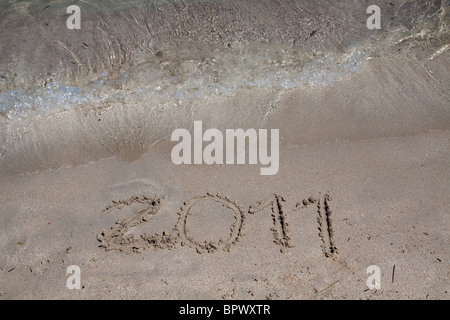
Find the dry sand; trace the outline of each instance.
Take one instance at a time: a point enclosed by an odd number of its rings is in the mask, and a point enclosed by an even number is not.
[[[268,128],[281,128],[280,172],[274,176],[259,176],[259,166],[242,165],[214,166],[175,166],[170,159],[171,141],[162,140],[136,161],[129,162],[108,158],[86,164],[23,174],[4,174],[0,188],[1,218],[1,298],[54,298],[95,299],[99,298],[208,299],[365,299],[447,299],[449,287],[449,234],[450,148],[448,95],[441,83],[448,83],[448,79],[430,77],[422,64],[414,73],[408,61],[393,71],[384,60],[374,60],[358,73],[328,88],[288,91],[282,97],[267,123]],[[82,290],[67,290],[66,285],[66,268],[78,264],[82,273]],[[381,290],[366,290],[367,268],[371,265],[380,266],[382,273]],[[448,66],[448,54],[429,62],[428,71]],[[117,226],[118,219],[128,219],[149,206],[153,211],[142,213],[145,221],[130,219]],[[268,200],[266,208],[253,213],[248,209],[263,200]],[[288,225],[286,230],[273,223],[273,216],[284,218]],[[127,242],[130,235],[138,239],[142,233],[147,241]],[[111,226],[117,234],[114,241],[107,235]],[[310,197],[314,198],[305,208],[302,201]],[[368,81],[375,76],[382,77],[384,81]],[[184,221],[184,213],[189,209],[190,216]],[[333,105],[333,112],[326,105]]]
[[[0,191],[0,299],[434,299],[448,299],[450,286],[449,218],[450,198],[450,108],[449,96],[450,53],[447,51],[430,59],[432,51],[420,58],[399,53],[373,58],[355,72],[329,86],[283,90],[244,89],[232,96],[208,96],[188,105],[178,106],[176,119],[172,114],[173,110],[161,108],[157,118],[147,113],[144,106],[135,106],[132,110],[113,108],[92,112],[71,110],[47,118],[42,117],[23,127],[0,126]],[[202,120],[205,128],[280,128],[280,170],[275,176],[260,176],[260,165],[174,165],[171,160],[171,132],[178,128],[192,128],[193,120]],[[68,290],[66,270],[72,264],[81,268],[81,290]],[[366,269],[373,264],[381,268],[381,289],[368,289]]]

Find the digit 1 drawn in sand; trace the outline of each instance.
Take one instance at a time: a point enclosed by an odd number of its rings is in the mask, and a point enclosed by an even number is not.
[[[244,211],[240,208],[238,204],[232,201],[227,197],[220,194],[215,195],[208,193],[207,195],[196,197],[184,203],[179,214],[179,218],[175,230],[178,231],[178,235],[181,240],[181,246],[186,244],[196,249],[198,253],[206,252],[211,253],[219,249],[222,249],[226,251],[230,251],[232,245],[236,244],[238,242],[242,232],[245,218]],[[198,202],[205,200],[212,200],[233,211],[234,215],[235,221],[231,226],[229,239],[221,240],[216,242],[210,241],[199,242],[192,238],[187,234],[186,223],[188,218],[191,214],[190,213],[191,208]]]
[[[319,198],[311,197],[302,201],[302,203],[298,203],[295,210],[304,208],[311,204],[316,204],[317,208],[318,216],[317,220],[319,225],[319,235],[322,241],[322,248],[324,253],[326,257],[334,257],[337,253],[337,249],[334,243],[334,234],[332,226],[332,221],[331,216],[332,212],[329,205],[331,198],[328,194],[322,195],[320,194]]]
[[[127,200],[113,201],[114,204],[106,208],[106,210],[102,213],[106,213],[116,209],[120,210],[126,206],[136,203],[147,205],[144,209],[139,210],[134,213],[134,215],[127,219],[120,219],[116,222],[117,226],[112,227],[108,230],[103,232],[96,237],[101,243],[99,247],[105,248],[107,251],[112,250],[118,250],[125,253],[136,252],[140,252],[149,247],[165,249],[170,249],[176,246],[178,238],[164,232],[161,236],[157,234],[153,235],[142,234],[138,239],[133,234],[125,235],[129,229],[147,221],[161,209],[161,200],[159,199],[154,200],[145,196],[134,196]]]
[[[266,200],[259,202],[255,205],[249,208],[249,213],[254,214],[263,210],[267,207],[271,205],[272,212],[272,216],[274,225],[271,229],[275,238],[274,243],[281,246],[281,252],[284,252],[285,249],[293,247],[289,242],[290,239],[288,235],[288,224],[286,220],[285,210],[284,212],[283,204],[285,200],[282,196],[275,194],[272,197]]]

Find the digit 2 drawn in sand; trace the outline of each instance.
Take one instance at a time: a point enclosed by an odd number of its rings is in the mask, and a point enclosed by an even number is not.
[[[129,219],[119,219],[114,226],[98,235],[97,239],[101,242],[100,246],[108,250],[117,250],[128,253],[135,252],[140,252],[147,248],[171,249],[176,247],[178,243],[192,247],[199,253],[211,253],[221,249],[225,251],[230,251],[231,247],[236,244],[243,235],[244,223],[246,219],[246,212],[235,202],[220,194],[209,194],[198,196],[184,203],[180,210],[177,224],[172,230],[175,234],[166,233],[151,235],[143,234],[138,237],[129,233],[129,229],[148,221],[159,212],[161,205],[161,199],[154,200],[149,197],[143,196],[139,197],[135,196],[127,200],[115,201],[103,213],[121,209],[127,206],[137,203],[147,206],[137,211]],[[235,221],[231,225],[229,238],[216,241],[198,241],[189,236],[186,224],[191,212],[192,207],[199,201],[212,200],[231,210]],[[282,196],[275,194],[269,198],[249,207],[247,212],[253,215],[262,212],[270,205],[274,225],[271,229],[274,237],[274,243],[280,246],[282,252],[289,248],[293,247],[290,242],[287,218],[284,207],[285,200]],[[326,257],[332,257],[338,252],[334,243],[330,205],[331,197],[326,194],[318,198],[310,197],[297,205],[294,211],[316,203],[318,213],[319,235],[322,240],[322,248]]]
[[[161,206],[161,199],[154,200],[145,196],[139,197],[135,196],[127,200],[113,201],[114,204],[108,207],[103,213],[106,213],[116,209],[120,210],[124,207],[137,203],[148,205],[143,209],[136,211],[133,216],[127,219],[119,219],[116,223],[117,226],[111,228],[107,231],[103,232],[96,237],[102,243],[99,245],[107,250],[117,250],[128,253],[131,252],[140,252],[149,247],[166,249],[170,249],[174,247],[177,241],[175,237],[164,233],[161,235],[156,234],[152,235],[143,234],[138,238],[132,234],[127,234],[129,229],[147,221],[158,212]]]

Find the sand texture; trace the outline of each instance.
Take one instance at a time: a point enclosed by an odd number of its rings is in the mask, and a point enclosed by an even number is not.
[[[52,81],[93,91],[91,80],[107,69],[111,78],[98,88],[114,99],[29,118],[11,120],[7,110],[0,124],[0,299],[449,299],[450,282],[450,95],[450,55],[448,35],[438,41],[398,40],[382,54],[369,54],[355,70],[342,71],[333,83],[280,87],[235,85],[232,94],[216,94],[217,90],[231,85],[233,77],[227,66],[250,66],[253,60],[233,60],[237,51],[245,57],[266,48],[286,48],[304,67],[310,53],[328,50],[341,57],[352,40],[366,37],[365,21],[364,0],[362,21],[355,11],[348,15],[348,20],[332,19],[325,6],[315,11],[314,2],[286,1],[287,5],[270,11],[268,1],[244,1],[239,5],[226,5],[231,1],[199,2],[186,6],[159,6],[136,11],[127,7],[114,13],[99,14],[93,9],[84,22],[91,38],[80,34],[64,43],[55,21],[49,20],[45,46],[37,46],[33,28],[28,35],[18,18],[3,28],[17,29],[17,39],[34,38],[29,46],[36,45],[34,56],[16,41],[7,46],[12,33],[0,31],[2,90],[29,90],[47,79],[43,75],[52,74]],[[204,128],[275,128],[280,130],[280,168],[276,175],[260,176],[260,165],[175,165],[171,159],[171,133],[178,128],[193,129],[193,120],[202,120]],[[184,89],[181,99],[133,95],[120,101],[117,92],[136,92],[140,84],[155,94],[150,84],[159,81],[170,97],[173,87]],[[217,83],[218,87],[194,96],[192,86],[199,68],[203,68],[206,83]],[[70,290],[66,287],[68,266],[80,266],[82,288]],[[382,7],[396,17],[389,27],[399,26],[408,12],[395,1]],[[367,288],[367,268],[373,265],[381,267],[381,289]],[[271,74],[276,62],[266,67],[255,59],[254,79]],[[39,16],[58,13],[50,7],[41,12],[30,4],[27,10]],[[161,70],[161,77],[147,79],[144,70]],[[24,53],[23,65],[13,59],[16,51]],[[431,14],[441,5],[429,0]],[[172,20],[160,16],[170,11]],[[179,82],[164,86],[166,79]],[[210,31],[209,16],[216,29]],[[391,39],[389,32],[377,36]]]

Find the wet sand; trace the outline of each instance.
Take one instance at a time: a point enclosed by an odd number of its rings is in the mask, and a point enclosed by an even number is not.
[[[249,88],[240,90],[231,96],[209,95],[173,106],[171,101],[150,113],[146,105],[69,110],[31,121],[0,125],[0,283],[0,299],[448,299],[449,293],[450,121],[449,85],[450,51],[434,55],[440,45],[413,54],[400,52],[371,57],[358,70],[329,85],[283,89]],[[275,176],[260,176],[260,165],[176,165],[172,163],[170,134],[177,128],[193,129],[193,120],[202,120],[205,128],[276,128],[280,130],[280,170]],[[66,270],[72,264],[81,268],[81,290],[68,290]],[[381,289],[368,289],[366,269],[373,264],[381,268]]]
[[[316,99],[318,107],[324,101],[337,104],[340,97],[332,94],[334,89],[345,95],[341,87],[362,85],[361,91],[368,90],[360,79],[368,76],[362,72],[347,81],[323,90],[323,95],[310,95],[306,92],[287,92],[267,123],[267,127],[281,125],[280,171],[276,176],[259,176],[259,167],[247,165],[201,166],[175,166],[170,159],[171,142],[163,139],[135,162],[126,162],[110,157],[87,164],[5,177],[0,187],[2,228],[1,298],[72,298],[265,299],[351,299],[355,298],[392,299],[448,299],[448,263],[449,151],[448,112],[431,103],[414,102],[407,94],[389,98],[397,112],[364,124],[345,116],[345,109],[362,105],[356,102],[339,104],[343,111],[336,116],[326,114],[326,107],[293,116],[293,109],[299,107],[296,98],[303,97],[310,107],[316,106],[306,96]],[[117,219],[128,219],[142,209],[135,196],[162,201],[156,213],[140,224],[128,227],[118,237],[121,246],[100,246],[109,242],[100,235],[115,225]],[[236,219],[237,211],[244,217],[243,229],[225,250],[201,247],[202,241],[228,241],[231,227]],[[65,270],[70,264],[81,267],[83,290],[67,290]],[[328,195],[332,224],[332,240],[337,251],[329,254],[329,232],[319,231],[325,211],[320,205]],[[366,267],[377,264],[382,270],[381,290],[366,290]],[[288,227],[286,233],[274,234],[272,216],[281,214],[275,201],[280,201]],[[184,227],[178,220],[184,202],[204,195],[193,207]],[[138,245],[126,241],[128,235],[145,234],[155,237],[146,243]],[[263,200],[269,200],[269,205],[257,213],[249,213],[250,207]],[[414,87],[402,78],[395,91],[406,92]],[[130,200],[121,208],[102,213],[115,201]],[[176,238],[184,234],[195,241],[182,244],[179,238],[173,242],[162,234]],[[419,106],[436,111],[417,114],[407,111]],[[227,208],[214,196],[218,193],[226,204],[238,202],[237,207]],[[396,117],[399,109],[408,112],[404,122]],[[315,202],[304,208],[302,200],[315,197]],[[384,107],[382,103],[372,105],[372,113]],[[449,59],[443,56],[439,63]]]

